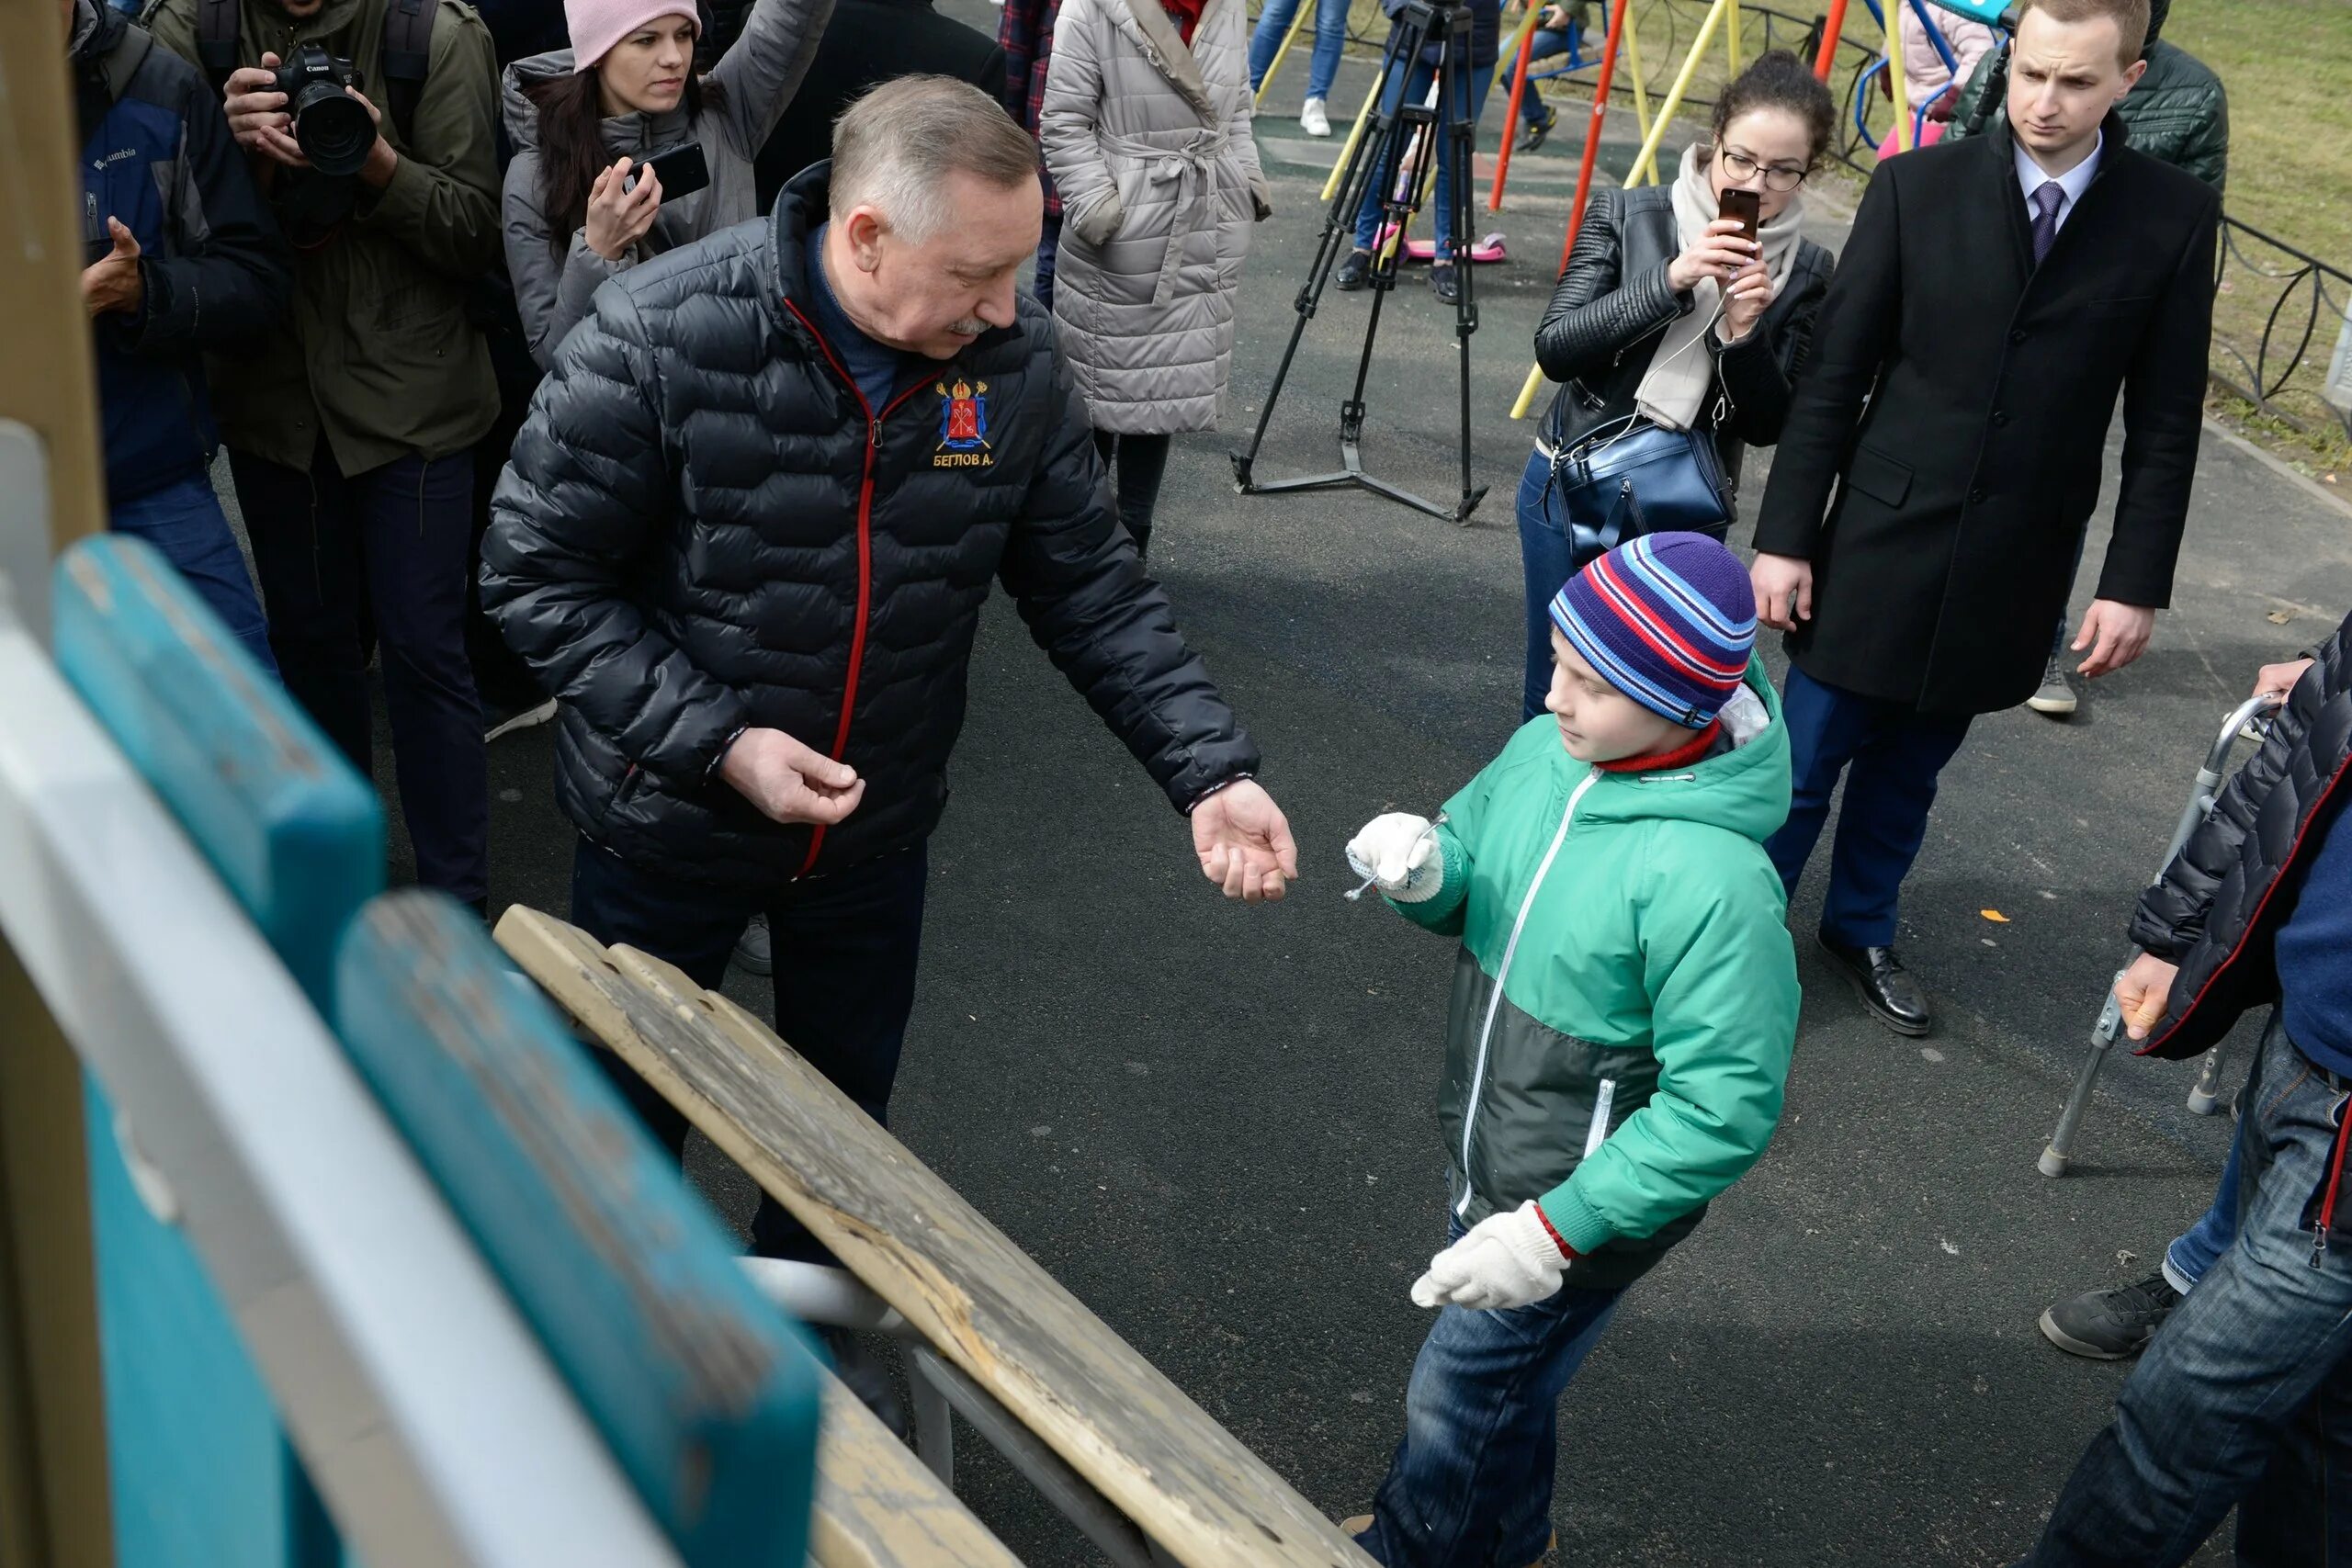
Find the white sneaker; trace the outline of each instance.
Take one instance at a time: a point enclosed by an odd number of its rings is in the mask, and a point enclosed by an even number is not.
[[[1299,117],[1301,127],[1307,135],[1320,138],[1331,135],[1331,129],[1326,108],[1326,100],[1321,97],[1310,97],[1306,99]]]

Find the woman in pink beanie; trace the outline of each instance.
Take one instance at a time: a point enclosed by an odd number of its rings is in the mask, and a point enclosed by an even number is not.
[[[504,73],[504,114],[515,153],[505,175],[503,216],[507,261],[530,351],[545,369],[604,280],[637,262],[757,216],[754,159],[808,71],[831,11],[832,0],[756,0],[741,34],[705,77],[693,73],[698,22],[694,0],[566,0],[571,48],[519,60]],[[698,141],[708,171],[708,185],[693,192],[664,193],[656,173],[630,174],[649,157]]]

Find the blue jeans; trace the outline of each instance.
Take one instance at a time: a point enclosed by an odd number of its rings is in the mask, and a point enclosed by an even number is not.
[[[2274,1017],[2245,1091],[2237,1145],[2243,1169],[2238,1235],[2150,1343],[2119,1397],[2112,1423],[2093,1440],[2062,1491],[2027,1568],[2170,1568],[2190,1557],[2233,1507],[2237,1507],[2236,1562],[2256,1568],[2340,1568],[2352,1562],[2352,1206],[2343,1210],[2324,1252],[2314,1254],[2312,1226],[2325,1194],[2346,1100],[2345,1082],[2315,1066],[2296,1049]]]
[[[1033,293],[1040,304],[1051,312],[1053,284],[1057,258],[1061,217],[1057,214],[1047,214],[1044,220],[1039,246],[1036,254]]]
[[[1316,0],[1315,33],[1306,98],[1327,98],[1334,83],[1345,41],[1349,9],[1347,0]],[[1250,39],[1248,62],[1252,93],[1258,91],[1302,0],[1269,0]]]
[[[172,564],[264,671],[275,677],[279,673],[269,647],[266,623],[243,558],[207,473],[199,472],[110,508],[111,531],[145,539]]]
[[[1546,1301],[1507,1312],[1442,1308],[1414,1365],[1408,1389],[1406,1432],[1375,1499],[1372,1525],[1359,1543],[1385,1568],[1480,1568],[1532,1563],[1543,1556],[1552,1532],[1550,1511],[1557,1454],[1557,1401],[1615,1311],[1623,1291],[1566,1286]],[[1459,1239],[1464,1228],[1450,1216],[1449,1239]]]
[[[626,943],[677,965],[698,986],[716,990],[724,976],[729,956],[753,913],[766,913],[770,928],[776,1033],[878,1122],[884,1122],[912,1005],[925,897],[927,856],[922,845],[815,878],[746,891],[695,883],[635,866],[582,839],[576,845],[569,918],[602,944]],[[657,1139],[675,1156],[683,1153],[688,1120],[615,1055],[598,1050],[593,1055]],[[759,1256],[817,1262],[834,1261],[798,1222],[763,1193],[752,1220],[752,1250]]]
[[[1526,631],[1522,723],[1544,712],[1544,704],[1552,676],[1550,601],[1575,572],[1570,543],[1558,512],[1558,500],[1550,484],[1551,460],[1541,450],[1532,452],[1519,489],[1517,510],[1524,582]]]
[[[2210,1207],[2190,1229],[2168,1245],[2161,1270],[2171,1288],[2185,1294],[2197,1283],[2234,1240],[2237,1231],[2240,1185],[2240,1163],[2237,1145],[2234,1140]]]
[[[1543,99],[1535,78],[1536,62],[1550,57],[1571,52],[1576,47],[1578,36],[1576,29],[1557,30],[1540,28],[1534,34],[1530,57],[1530,78],[1521,103],[1521,117],[1530,127],[1541,123],[1551,111]]]
[[[344,475],[322,439],[307,471],[231,450],[232,469],[268,609],[270,639],[288,690],[366,778],[373,775],[373,728],[366,635],[371,629],[379,650],[403,818],[414,850],[418,882],[474,904],[486,897],[488,871],[488,773],[482,714],[467,653],[464,625],[470,550],[473,456],[469,450],[428,460],[414,454],[356,475]]]
[[[1845,775],[1845,792],[1820,929],[1828,939],[1853,947],[1886,947],[1894,942],[1900,887],[1921,845],[1940,769],[1957,753],[1970,725],[1969,715],[1922,714],[1907,704],[1868,697],[1815,681],[1792,665],[1784,686],[1783,710],[1792,752],[1792,799],[1788,819],[1765,846],[1792,899],[1826,820],[1841,773]]]
[[[1433,200],[1435,234],[1442,262],[1451,261],[1452,184],[1444,124],[1453,104],[1466,91],[1474,132],[1492,80],[1492,70],[1471,68],[1465,56],[1457,61],[1440,96]],[[1378,158],[1372,183],[1368,185],[1357,220],[1355,243],[1358,249],[1371,250],[1378,235],[1382,220],[1382,200],[1400,172]],[[1408,71],[1391,76],[1380,112],[1392,118],[1406,100],[1418,104],[1424,99],[1435,76],[1435,67],[1418,58]]]

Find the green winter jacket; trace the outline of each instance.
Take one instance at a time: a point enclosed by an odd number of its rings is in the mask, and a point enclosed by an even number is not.
[[[2197,57],[2158,38],[2168,6],[2160,0],[2152,6],[2151,24],[2143,56],[2148,70],[2117,107],[2132,149],[2196,175],[2219,190],[2224,188],[2229,136],[2226,94],[2219,77]],[[1978,134],[2003,121],[2008,51],[2006,44],[1980,59],[1955,107],[1946,140]]]
[[[1798,1016],[1799,992],[1781,883],[1761,845],[1789,811],[1792,762],[1777,698],[1758,662],[1750,664],[1747,692],[1724,715],[1736,746],[1673,773],[1608,773],[1570,758],[1550,716],[1532,721],[1448,806],[1436,832],[1444,871],[1434,897],[1392,907],[1419,924],[1462,940],[1450,1010],[1441,1116],[1448,1145],[1454,1211],[1466,1225],[1534,1197],[1562,1237],[1581,1255],[1569,1279],[1597,1287],[1630,1283],[1699,1224],[1706,1204],[1760,1157],[1780,1114]]]

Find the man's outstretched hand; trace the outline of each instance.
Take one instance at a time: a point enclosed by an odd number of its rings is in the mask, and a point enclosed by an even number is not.
[[[1194,846],[1205,876],[1221,886],[1227,897],[1252,903],[1282,899],[1289,881],[1298,878],[1297,852],[1285,818],[1265,789],[1245,778],[1200,800],[1190,813]]]
[[[772,819],[782,823],[830,825],[838,823],[853,813],[864,796],[865,783],[849,765],[828,758],[778,729],[755,728],[744,729],[729,747],[720,767],[721,777]]]
[[[2143,653],[2151,638],[2156,613],[2153,609],[2100,599],[2093,602],[2071,647],[2074,651],[2089,650],[2089,655],[2078,667],[2077,673],[2094,679],[2129,665]]]

